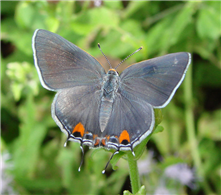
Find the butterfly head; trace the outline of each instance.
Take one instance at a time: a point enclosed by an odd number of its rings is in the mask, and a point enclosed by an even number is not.
[[[114,75],[118,76],[119,75],[117,71],[116,70],[111,68],[111,69],[108,70],[107,74],[110,75]]]

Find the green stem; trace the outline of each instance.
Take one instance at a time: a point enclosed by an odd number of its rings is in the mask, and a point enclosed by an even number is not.
[[[129,171],[131,184],[132,189],[132,193],[135,194],[139,191],[141,185],[140,184],[140,179],[137,165],[137,161],[133,159],[135,158],[134,157],[131,152],[128,152],[127,156],[128,158]]]
[[[179,4],[177,5],[165,10],[165,11],[160,12],[160,13],[155,15],[152,17],[148,17],[143,23],[144,26],[149,26],[154,23],[155,23],[161,19],[166,17],[182,9],[184,6],[183,4]]]
[[[195,165],[198,169],[198,171],[202,172],[201,167],[201,163],[200,158],[197,147],[197,139],[195,134],[194,125],[194,118],[192,110],[192,101],[193,103],[192,96],[192,77],[191,79],[192,71],[192,66],[190,66],[186,75],[186,78],[184,84],[185,105],[185,119],[187,127],[187,132],[188,140],[191,146],[191,151],[193,159]],[[201,176],[201,173],[200,174]]]
[[[193,107],[192,102],[193,102],[192,93],[192,66],[190,66],[186,75],[186,78],[184,84],[185,105],[185,120],[187,127],[187,132],[188,142],[190,143],[191,153],[194,163],[195,167],[197,168],[198,176],[203,178],[203,183],[202,185],[206,193],[206,194],[210,194],[211,191],[210,188],[205,179],[205,175],[203,170],[200,156],[198,148],[198,143],[197,138],[195,134],[195,128],[193,111]]]

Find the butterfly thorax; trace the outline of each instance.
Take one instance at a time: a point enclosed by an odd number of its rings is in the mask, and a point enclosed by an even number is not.
[[[103,83],[101,91],[102,91],[102,101],[109,101],[113,102],[114,98],[119,86],[119,76],[116,70],[112,69],[110,69],[104,77],[103,79]]]
[[[113,102],[114,100],[119,87],[119,76],[116,70],[114,69],[110,69],[104,77],[103,80],[103,82],[101,90],[101,103],[100,108],[99,121],[101,132],[103,132],[104,131],[106,127],[112,111]]]

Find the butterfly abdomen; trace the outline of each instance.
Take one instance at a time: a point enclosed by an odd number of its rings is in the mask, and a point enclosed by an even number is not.
[[[113,103],[117,92],[119,87],[119,76],[116,70],[114,69],[110,69],[105,76],[103,80],[103,83],[101,91],[101,103],[100,108],[99,121],[101,132],[103,132],[104,131],[106,127],[108,122],[111,115]]]

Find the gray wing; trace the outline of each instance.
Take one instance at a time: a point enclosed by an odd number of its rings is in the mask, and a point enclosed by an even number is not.
[[[64,89],[56,94],[55,98],[52,105],[52,117],[63,132],[70,136],[75,128],[77,124],[81,123],[85,129],[80,138],[82,139],[85,132],[89,131],[94,133],[92,134],[100,134],[99,120],[99,109],[100,101],[99,96],[100,92],[99,91],[99,87],[80,86],[68,89]]]
[[[39,29],[35,31],[32,41],[32,49],[33,47],[35,65],[38,72],[41,83],[46,89],[56,91],[56,90],[66,88],[78,86],[93,85],[99,82],[105,73],[104,69],[96,59],[86,52],[79,48],[77,46],[58,35],[48,31]]]
[[[190,54],[185,52],[181,52],[179,53],[174,53],[144,61],[130,66],[121,73],[120,77],[122,82],[119,90],[122,95],[131,99],[135,100],[139,99],[143,100],[147,102],[156,108],[161,108],[166,106],[170,101],[183,80],[186,72],[191,60]]]
[[[105,131],[103,132],[103,136],[115,136],[119,137],[119,142],[116,146],[121,148],[122,150],[126,150],[133,148],[149,135],[152,131],[155,123],[154,116],[154,114],[152,106],[146,102],[141,100],[137,101],[131,100],[119,93],[118,93],[114,101],[111,115]],[[121,134],[125,129],[129,135],[130,139],[125,141],[130,141],[127,143],[120,143],[120,138]]]

